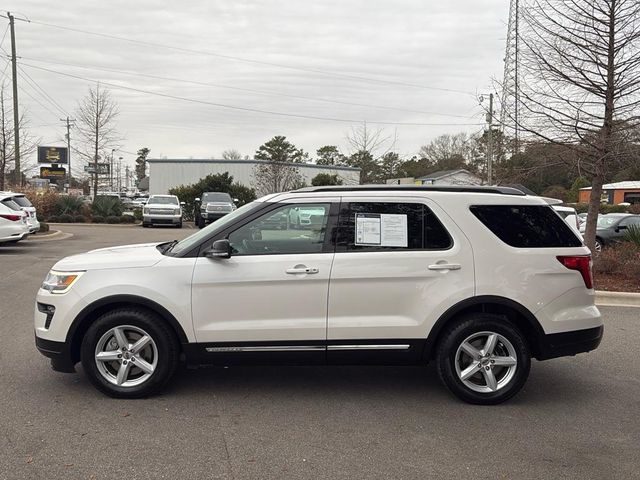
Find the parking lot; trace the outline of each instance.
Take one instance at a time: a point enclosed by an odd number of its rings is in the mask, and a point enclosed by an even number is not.
[[[35,293],[50,266],[64,256],[110,245],[168,240],[185,237],[196,230],[131,226],[70,225],[59,227],[72,237],[33,238],[0,251],[0,479],[72,478],[89,479],[194,478],[315,478],[399,478],[567,479],[640,478],[638,450],[640,443],[640,358],[637,345],[640,334],[640,309],[603,308],[606,326],[605,339],[597,351],[575,357],[533,363],[530,378],[523,391],[508,403],[494,407],[481,407],[460,403],[440,385],[434,367],[241,367],[180,370],[165,394],[144,400],[115,400],[98,393],[82,374],[56,374],[34,347],[32,318]]]

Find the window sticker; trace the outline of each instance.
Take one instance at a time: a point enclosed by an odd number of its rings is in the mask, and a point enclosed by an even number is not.
[[[381,214],[356,214],[355,245],[381,245]]]
[[[362,245],[390,247],[408,247],[408,227],[406,214],[378,214],[368,213],[366,214],[356,214],[355,245]]]

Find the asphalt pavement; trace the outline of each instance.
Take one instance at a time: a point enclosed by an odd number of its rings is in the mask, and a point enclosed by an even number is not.
[[[574,357],[534,363],[525,389],[508,403],[490,408],[460,403],[439,384],[434,367],[244,367],[180,370],[166,392],[156,397],[140,400],[115,400],[102,395],[91,386],[79,367],[77,375],[56,373],[34,347],[32,322],[35,293],[49,268],[61,257],[99,247],[183,238],[195,230],[125,226],[61,226],[74,236],[58,240],[33,238],[12,247],[0,247],[0,479],[274,479],[297,478],[322,479],[640,479],[640,357],[637,344],[640,337],[640,309],[602,307],[606,324],[605,337],[599,350]]]

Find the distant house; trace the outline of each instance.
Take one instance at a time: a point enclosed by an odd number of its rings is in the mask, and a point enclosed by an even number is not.
[[[630,204],[640,203],[640,181],[623,181],[604,185],[603,186],[602,201],[609,204],[632,203]],[[591,187],[585,187],[580,189],[579,194],[579,203],[588,203],[591,191]]]
[[[456,170],[451,170],[439,171],[417,178],[415,183],[426,185],[482,185],[483,181],[480,177],[464,169],[460,169]]]

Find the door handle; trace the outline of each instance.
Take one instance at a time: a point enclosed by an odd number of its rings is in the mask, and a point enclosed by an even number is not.
[[[315,274],[319,273],[319,269],[317,268],[311,268],[304,266],[295,266],[297,267],[290,268],[285,270],[285,273],[290,274]]]
[[[430,270],[434,270],[438,271],[445,270],[458,270],[462,269],[460,264],[453,264],[443,263],[441,264],[437,264],[429,265],[428,268]]]

